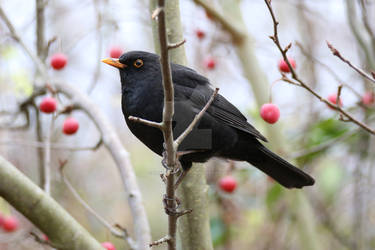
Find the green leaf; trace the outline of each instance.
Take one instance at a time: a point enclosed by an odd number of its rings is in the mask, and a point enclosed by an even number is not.
[[[348,125],[335,119],[332,118],[320,121],[313,126],[307,134],[306,144],[305,145],[305,149],[308,150],[328,141],[339,137],[344,135],[349,129]],[[322,148],[321,150],[313,152],[309,154],[304,155],[303,157],[299,157],[298,161],[304,163],[311,161],[326,151],[329,148]]]
[[[339,137],[349,130],[348,126],[344,123],[332,118],[324,120],[323,120],[314,125],[311,129],[309,134],[308,135],[308,140],[307,147],[315,146],[320,144],[328,140]]]

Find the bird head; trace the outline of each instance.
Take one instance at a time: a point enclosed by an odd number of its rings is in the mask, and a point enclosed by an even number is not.
[[[160,72],[159,56],[155,54],[147,52],[141,51],[133,51],[122,54],[119,59],[111,58],[106,58],[101,61],[105,63],[114,67],[118,68],[120,72],[121,80],[124,83],[126,79],[139,80],[146,76],[152,74],[146,74],[149,72]]]

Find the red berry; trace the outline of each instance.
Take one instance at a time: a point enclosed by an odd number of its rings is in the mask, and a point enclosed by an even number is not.
[[[219,185],[220,189],[226,192],[231,193],[236,189],[237,185],[237,181],[231,176],[225,176],[219,180]]]
[[[372,92],[366,92],[362,97],[362,103],[367,106],[372,105],[374,103],[375,99],[374,93]]]
[[[196,35],[199,39],[203,39],[205,36],[206,35],[205,32],[199,29],[197,29],[195,33],[196,33]]]
[[[67,135],[71,135],[75,133],[76,133],[79,128],[79,125],[78,121],[74,118],[72,117],[70,117],[66,119],[63,124],[63,133]]]
[[[110,57],[115,58],[119,58],[123,53],[123,49],[121,47],[117,46],[112,46],[110,50]]]
[[[263,104],[260,111],[260,114],[264,121],[269,122],[267,123],[273,124],[277,122],[280,116],[280,112],[278,107],[274,104],[270,103],[265,103],[267,104]]]
[[[110,242],[103,242],[101,245],[108,250],[116,250],[115,246]]]
[[[56,111],[57,103],[56,99],[52,97],[44,97],[42,101],[39,106],[40,111],[44,112],[45,113],[54,113],[52,112]]]
[[[2,224],[3,229],[7,232],[13,232],[17,230],[19,225],[18,219],[16,217],[12,216],[7,216],[9,217],[5,217],[3,221],[3,226]]]
[[[332,94],[327,97],[328,101],[334,104],[338,104],[336,102],[337,98],[337,94]],[[339,100],[339,106],[342,106],[343,104],[343,103],[342,101],[340,97]],[[330,109],[334,109],[332,107],[328,106]]]
[[[216,61],[212,58],[208,58],[207,60],[206,58],[205,64],[206,68],[210,70],[213,70],[216,66]]]
[[[278,64],[279,69],[281,72],[288,73],[290,72],[289,66],[288,65],[284,59],[281,59]],[[296,67],[296,63],[294,59],[289,57],[288,58],[288,59],[290,63],[294,70]]]
[[[65,67],[65,66],[67,62],[67,58],[65,54],[61,53],[57,53],[53,55],[52,55],[50,63],[52,67],[56,70],[60,70]]]
[[[43,234],[42,237],[43,240],[45,241],[49,241],[49,239],[47,235]]]

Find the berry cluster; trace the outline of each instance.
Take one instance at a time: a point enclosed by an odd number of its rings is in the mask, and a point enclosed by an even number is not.
[[[55,98],[51,97],[44,97],[39,106],[40,111],[47,114],[50,114],[55,112],[57,108],[57,102]],[[63,124],[62,132],[67,135],[71,135],[76,133],[77,132],[79,128],[79,124],[77,120],[76,119],[72,117],[67,117],[69,118],[66,118]]]

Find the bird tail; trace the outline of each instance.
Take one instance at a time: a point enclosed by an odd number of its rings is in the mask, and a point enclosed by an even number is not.
[[[253,151],[252,153],[247,161],[271,177],[283,186],[287,188],[301,188],[305,186],[310,186],[314,184],[314,179],[310,176],[298,168],[292,165],[259,143],[260,144],[257,148],[257,151],[254,155]]]

